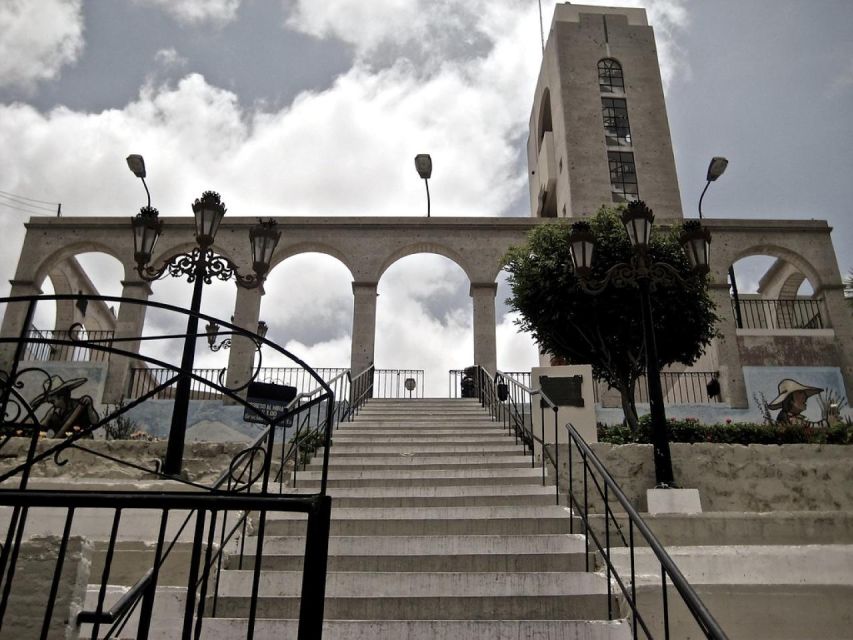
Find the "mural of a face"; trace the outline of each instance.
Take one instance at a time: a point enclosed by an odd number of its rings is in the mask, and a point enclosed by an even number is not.
[[[805,419],[801,414],[805,411],[809,397],[819,394],[822,390],[816,387],[810,387],[787,377],[778,383],[778,389],[779,395],[766,406],[771,409],[781,409],[776,418],[776,422],[784,424],[785,423],[804,421]]]

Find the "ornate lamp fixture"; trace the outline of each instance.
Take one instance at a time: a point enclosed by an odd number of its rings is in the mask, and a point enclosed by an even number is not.
[[[573,224],[569,234],[570,252],[579,287],[588,294],[599,295],[612,283],[616,287],[634,287],[639,289],[643,322],[647,377],[652,423],[652,435],[657,487],[674,487],[665,410],[660,379],[650,297],[650,291],[655,284],[668,285],[676,281],[685,282],[680,273],[668,263],[650,261],[649,246],[655,214],[641,201],[636,201],[629,204],[620,216],[634,251],[629,263],[619,263],[610,267],[600,281],[591,280],[595,238],[587,221],[579,221]],[[685,222],[680,241],[693,271],[703,276],[709,272],[710,232],[696,219]]]
[[[153,252],[163,228],[158,211],[149,205],[145,207],[131,220],[134,237],[134,257],[138,274],[144,281],[155,281],[167,275],[185,278],[194,285],[188,317],[179,378],[176,386],[174,406],[164,469],[164,473],[176,475],[181,472],[190,391],[190,387],[203,285],[211,283],[214,278],[223,281],[234,279],[238,286],[249,289],[261,287],[269,269],[273,253],[280,236],[274,220],[259,223],[249,233],[253,259],[253,274],[241,275],[236,265],[227,257],[216,254],[212,249],[218,229],[227,210],[219,194],[213,191],[206,191],[191,204],[195,222],[195,236],[197,247],[188,253],[178,253],[166,258],[160,266],[150,266]],[[126,160],[133,173],[144,180],[145,172],[142,156],[132,155]],[[215,342],[217,328],[211,341],[211,328],[208,324],[207,333],[210,346]],[[224,344],[213,350],[222,349]]]
[[[229,349],[232,345],[232,338],[227,338],[218,344],[215,344],[219,334],[219,326],[216,322],[212,321],[205,326],[209,348],[212,352],[217,352],[223,349]],[[256,334],[259,338],[263,339],[268,331],[268,327],[265,321],[259,321]]]

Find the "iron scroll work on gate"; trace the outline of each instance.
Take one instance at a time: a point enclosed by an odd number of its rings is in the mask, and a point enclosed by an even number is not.
[[[50,532],[55,562],[41,628],[41,637],[54,636],[56,627],[69,617],[68,612],[53,611],[77,511],[84,508],[99,509],[99,522],[112,522],[103,574],[88,579],[98,587],[97,604],[69,622],[93,625],[89,637],[114,637],[136,620],[135,638],[148,638],[160,570],[179,538],[190,532],[192,544],[186,575],[187,594],[181,631],[184,638],[199,638],[206,618],[215,617],[222,606],[219,578],[226,562],[252,562],[252,590],[245,614],[247,639],[253,637],[258,608],[265,524],[269,514],[294,511],[307,514],[306,544],[299,613],[299,639],[321,638],[331,501],[326,491],[331,433],[338,421],[347,420],[369,394],[352,395],[353,381],[349,371],[327,383],[308,365],[278,345],[245,329],[201,313],[193,314],[200,320],[218,322],[229,335],[254,342],[259,360],[247,383],[230,389],[223,380],[209,380],[154,357],[134,352],[136,344],[158,340],[205,340],[205,335],[176,334],[89,339],[82,331],[37,333],[30,331],[36,302],[94,302],[139,306],[186,318],[191,312],[170,304],[107,296],[55,295],[0,298],[0,312],[15,314],[23,319],[19,335],[0,337],[0,455],[8,460],[0,473],[0,506],[9,509],[9,518],[0,553],[0,632],[14,629],[16,605],[25,589],[16,590],[16,571],[26,564],[29,541],[24,528],[43,510],[64,515],[65,526]],[[225,401],[238,405],[262,427],[258,437],[235,455],[214,481],[206,484],[184,476],[166,476],[157,464],[148,466],[91,444],[93,434],[141,404],[167,392],[182,376],[211,389]],[[168,370],[173,374],[142,394],[98,413],[82,391],[85,380],[50,373],[48,364],[27,359],[34,345],[46,353],[57,347],[71,347]],[[77,457],[91,455],[148,479],[160,479],[186,486],[183,491],[114,491],[36,490],[28,486],[44,466],[67,464],[71,452]],[[132,518],[128,513],[146,514],[145,522],[155,523],[152,564],[110,609],[104,605],[121,521]],[[317,382],[313,390],[299,394],[278,390],[276,410],[271,414],[254,405],[240,392],[257,390],[261,347],[291,360]],[[288,475],[295,475],[295,463],[303,437],[324,442],[320,487],[315,493],[288,492]],[[274,453],[275,431],[293,418],[296,433]],[[61,435],[45,421],[50,419],[63,430],[61,439],[45,439],[45,435]],[[246,538],[253,529],[256,543],[247,549]],[[37,396],[27,393],[28,385],[42,389]]]

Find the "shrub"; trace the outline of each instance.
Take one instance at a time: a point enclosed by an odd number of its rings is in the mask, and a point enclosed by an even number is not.
[[[837,424],[830,426],[807,424],[760,424],[739,422],[705,425],[692,418],[685,419],[671,419],[668,423],[671,442],[696,443],[703,442],[733,444],[853,444],[853,424]],[[614,444],[640,443],[647,444],[651,442],[651,423],[650,416],[646,415],[640,418],[640,427],[635,436],[626,425],[598,425],[598,441]]]

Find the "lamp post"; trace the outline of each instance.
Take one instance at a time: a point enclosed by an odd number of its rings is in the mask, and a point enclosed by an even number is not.
[[[432,168],[431,158],[429,154],[419,154],[415,156],[415,163],[416,169],[420,177],[424,180],[426,188],[427,204],[427,217],[430,218],[430,197],[428,185],[428,181],[431,176]]]
[[[600,294],[612,282],[615,287],[633,287],[639,290],[646,359],[646,371],[649,394],[656,482],[657,487],[665,488],[674,486],[667,425],[658,362],[650,294],[653,284],[666,285],[685,281],[675,268],[665,262],[654,262],[650,256],[649,245],[654,218],[653,212],[641,200],[628,204],[621,217],[633,249],[630,263],[619,263],[610,267],[601,280],[592,281],[592,262],[595,246],[595,237],[588,223],[583,220],[574,224],[569,236],[571,258],[580,288],[591,295]],[[680,240],[692,269],[700,275],[707,274],[709,267],[710,232],[694,220],[685,223]]]
[[[153,250],[162,231],[162,224],[157,210],[149,206],[143,207],[137,215],[131,219],[134,237],[134,255],[137,273],[144,281],[154,281],[169,275],[175,277],[185,276],[193,285],[185,338],[163,471],[169,475],[179,475],[181,471],[193,365],[203,285],[211,283],[214,278],[224,281],[234,279],[238,286],[249,289],[261,286],[267,274],[273,252],[280,236],[274,220],[260,223],[250,230],[254,274],[240,275],[235,264],[226,257],[216,254],[211,248],[226,208],[218,193],[207,191],[192,206],[195,222],[195,235],[197,247],[188,253],[180,253],[170,256],[158,268],[150,265]]]

